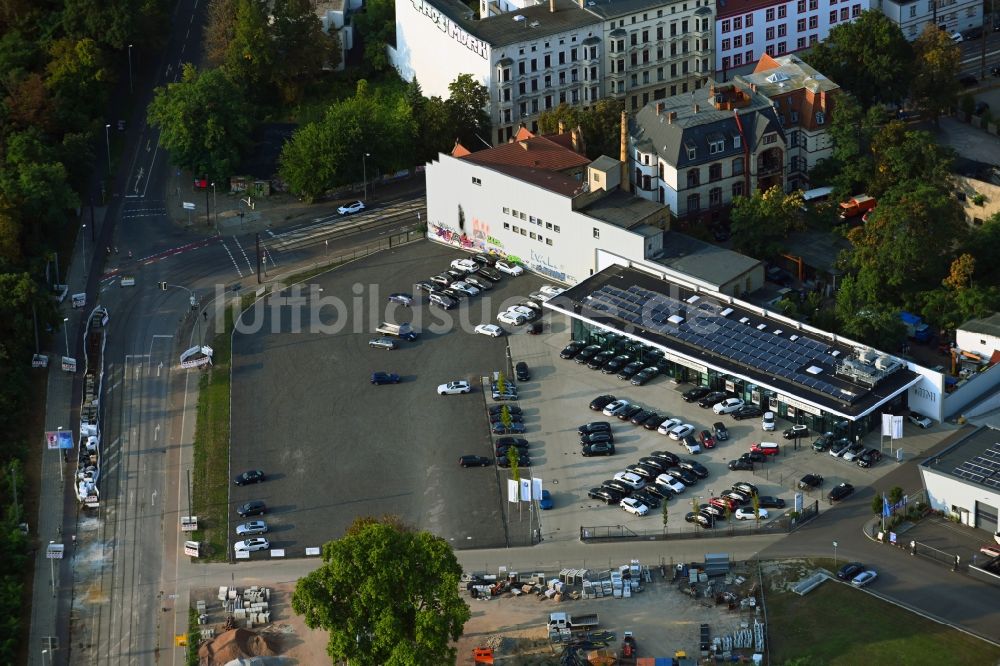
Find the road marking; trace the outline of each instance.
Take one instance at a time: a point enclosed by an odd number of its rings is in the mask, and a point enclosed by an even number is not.
[[[156,504],[157,490],[154,489],[152,492],[151,499],[151,503],[154,508]]]
[[[154,429],[154,442],[158,441],[158,436],[160,429],[160,424],[156,424],[155,428]]]
[[[240,243],[237,236],[233,236],[232,238],[242,253],[247,263],[249,270],[250,274],[255,273],[254,268],[249,259],[246,252],[243,247]]]
[[[239,277],[244,277],[236,261],[224,240],[220,240],[220,242],[233,263]]]

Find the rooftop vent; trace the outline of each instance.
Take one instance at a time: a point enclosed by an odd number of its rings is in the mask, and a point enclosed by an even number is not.
[[[763,330],[766,329],[767,325],[762,323],[763,324],[759,324],[756,328],[759,330]]]
[[[693,304],[700,300],[700,297],[696,295],[693,295],[687,299],[686,298],[686,303]]]
[[[799,337],[800,336],[792,334],[789,339],[794,342],[795,341],[799,338]]]
[[[733,308],[726,308],[720,312],[720,315],[724,317],[728,316],[730,314],[734,311]]]
[[[676,314],[669,317],[667,321],[675,325],[679,325],[679,324],[684,322],[684,317]]]
[[[819,375],[824,371],[822,367],[812,365],[814,366],[809,366],[806,370],[807,373],[814,375]]]
[[[781,330],[783,329],[775,329],[773,332],[774,335],[781,335],[783,331]]]
[[[769,83],[776,84],[782,83],[790,80],[790,77],[784,73],[779,71],[772,74],[766,77],[766,79]]]
[[[514,22],[522,22],[526,21],[526,17],[518,14],[513,17]]]
[[[739,322],[744,324],[748,324],[750,323],[750,319],[748,317],[744,317],[739,320]]]

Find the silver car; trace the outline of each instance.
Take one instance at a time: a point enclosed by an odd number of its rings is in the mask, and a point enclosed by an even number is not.
[[[252,552],[260,550],[267,550],[270,546],[269,542],[266,538],[260,537],[255,537],[243,541],[239,541],[234,544],[234,552]]]
[[[384,349],[391,350],[396,349],[397,345],[394,341],[388,338],[383,337],[379,337],[369,341],[369,346],[371,347]]]
[[[247,536],[264,534],[268,532],[268,527],[265,521],[261,520],[254,520],[241,524],[236,527],[236,532],[237,536]]]

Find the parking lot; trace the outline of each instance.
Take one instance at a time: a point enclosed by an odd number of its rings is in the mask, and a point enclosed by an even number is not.
[[[294,556],[341,535],[356,517],[394,514],[410,525],[437,533],[459,548],[519,545],[505,533],[506,492],[501,500],[500,486],[507,473],[494,466],[460,469],[458,457],[468,454],[491,456],[492,446],[485,412],[479,377],[504,367],[508,337],[492,338],[471,333],[477,323],[495,323],[498,310],[525,297],[544,282],[536,276],[505,277],[483,296],[468,297],[455,311],[428,307],[426,295],[413,289],[414,282],[445,270],[453,258],[469,256],[432,243],[416,243],[370,257],[313,279],[300,294],[289,290],[267,299],[258,313],[249,312],[243,319],[260,325],[234,334],[233,357],[231,475],[259,467],[267,476],[265,483],[232,488],[231,528],[242,522],[235,507],[250,499],[266,501],[269,545]],[[420,337],[392,351],[368,347],[380,322],[412,322]],[[466,395],[437,396],[437,385],[457,379],[472,380],[473,392]],[[400,375],[399,384],[371,385],[369,376],[378,370]],[[388,294],[407,291],[417,298],[412,308],[386,302]],[[524,409],[529,438],[537,428],[538,407]],[[527,336],[523,327],[506,326],[511,340]],[[528,386],[521,398],[538,399]]]
[[[553,496],[553,509],[540,512],[543,540],[578,540],[581,526],[625,526],[634,530],[660,531],[663,526],[661,509],[654,509],[644,518],[627,514],[618,507],[587,498],[588,491],[655,450],[665,450],[702,463],[710,475],[667,502],[669,532],[703,530],[684,521],[693,497],[700,504],[730,488],[736,481],[747,481],[758,487],[760,493],[785,499],[786,509],[769,509],[769,521],[793,509],[798,482],[806,473],[824,476],[823,487],[802,493],[805,505],[818,500],[821,512],[830,508],[826,493],[837,484],[847,481],[859,489],[871,485],[897,463],[886,442],[882,461],[867,469],[811,448],[817,432],[802,439],[797,451],[792,441],[784,440],[781,432],[792,425],[779,417],[774,432],[763,432],[760,418],[737,421],[680,399],[682,392],[693,387],[689,384],[676,384],[668,377],[660,376],[641,387],[559,357],[559,353],[569,340],[569,322],[561,316],[554,317],[543,335],[511,338],[512,360],[531,364],[536,398],[525,394],[521,407],[538,413],[539,423],[531,437],[533,474],[541,478]],[[675,440],[588,409],[589,402],[600,394],[612,394],[694,425],[697,432],[720,420],[728,427],[730,439],[697,455],[689,455]],[[582,457],[577,426],[595,420],[611,420],[616,452],[612,457]],[[751,471],[729,471],[727,464],[761,441],[778,442],[782,451]],[[908,423],[904,427],[904,439],[893,444],[904,448],[907,459],[937,440]],[[879,432],[872,432],[863,440],[867,447],[879,448]],[[727,526],[723,519],[706,532],[724,532]],[[544,456],[535,457],[534,450],[544,451]]]

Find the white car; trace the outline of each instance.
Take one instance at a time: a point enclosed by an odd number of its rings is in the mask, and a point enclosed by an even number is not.
[[[907,417],[907,420],[911,423],[923,429],[930,428],[933,424],[932,420],[927,417],[915,412],[911,412]]]
[[[662,435],[667,435],[671,429],[677,426],[682,424],[682,420],[677,418],[672,418],[662,422],[660,426],[657,428],[657,432]]]
[[[498,313],[497,319],[500,323],[511,325],[523,325],[528,319],[522,314],[509,311]]]
[[[740,506],[734,513],[735,518],[739,520],[756,520],[752,506]],[[760,520],[766,520],[769,516],[767,509],[763,508],[758,508],[758,513]]]
[[[234,542],[234,552],[238,553],[243,552],[251,552],[269,549],[269,543],[267,539],[262,537],[257,537],[241,541]]]
[[[666,473],[657,476],[654,482],[668,487],[676,493],[682,493],[686,488],[685,484],[678,479]]]
[[[851,462],[852,461],[856,461],[859,456],[863,453],[865,449],[863,448],[853,450],[849,447],[841,456],[843,460]]]
[[[690,454],[697,454],[701,453],[701,447],[699,443],[692,438],[688,437],[683,439],[681,443]]]
[[[949,35],[952,41],[957,44],[964,42],[964,36],[960,32],[956,32]]]
[[[562,288],[557,287],[550,285],[543,285],[539,291],[544,294],[550,297],[554,297],[559,295],[565,292],[566,290]]]
[[[744,406],[744,401],[737,398],[728,398],[718,403],[713,406],[713,412],[719,415],[732,413]]]
[[[504,260],[500,260],[494,265],[495,269],[503,273],[513,276],[518,276],[523,274],[524,270],[521,266],[515,263]]]
[[[479,289],[463,281],[457,281],[448,286],[449,288],[461,292],[470,296],[474,296],[480,293]]]
[[[630,404],[627,400],[619,399],[610,403],[604,408],[602,413],[606,416],[615,416],[620,412],[624,410],[630,406]]]
[[[765,431],[774,431],[776,426],[775,421],[775,415],[772,411],[768,411],[763,414],[762,419],[762,429]]]
[[[681,441],[685,437],[693,433],[696,428],[690,424],[680,424],[669,430],[668,435],[672,440]]]
[[[470,382],[463,380],[456,380],[437,386],[437,393],[440,395],[467,394],[471,392],[472,388]]]
[[[624,471],[615,474],[613,478],[627,485],[635,490],[640,490],[645,487],[645,480],[640,476],[632,472]]]
[[[469,259],[456,259],[450,263],[451,268],[468,273],[474,273],[481,267],[475,262]]]
[[[626,512],[638,516],[644,516],[648,514],[649,508],[644,504],[638,500],[633,498],[625,498],[620,501],[620,507]]]
[[[553,297],[540,291],[530,293],[529,296],[530,298],[540,303],[543,303],[549,300]]]
[[[475,333],[488,336],[489,337],[499,337],[504,334],[504,330],[499,326],[491,324],[480,324],[475,327]]]
[[[508,308],[507,311],[513,314],[518,314],[523,316],[529,320],[537,317],[539,313],[532,308],[522,305],[515,305]]]
[[[352,214],[357,213],[365,209],[365,204],[361,201],[357,201],[338,208],[338,213],[341,215],[348,215]]]
[[[267,532],[268,528],[266,522],[262,520],[254,520],[238,525],[236,528],[236,532],[237,536],[245,536],[263,534]]]

